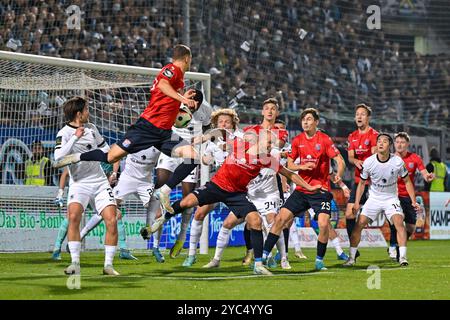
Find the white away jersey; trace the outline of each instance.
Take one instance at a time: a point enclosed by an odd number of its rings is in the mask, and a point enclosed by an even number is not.
[[[76,182],[98,183],[104,181],[106,177],[101,167],[100,162],[92,161],[81,161],[68,167],[70,178],[69,184]],[[74,142],[72,148],[65,154],[78,153],[82,153],[100,148],[104,150],[109,148],[106,142],[100,134],[97,128],[92,123],[87,123],[83,125],[84,129],[84,134],[79,139]],[[55,158],[59,158],[59,151],[73,138],[77,128],[68,124],[57,133],[55,152]]]
[[[125,164],[125,168],[122,173],[121,178],[125,176],[150,183],[152,182],[152,175],[153,169],[156,165],[160,154],[159,150],[153,147],[132,154],[128,154]]]
[[[360,175],[361,179],[366,180],[370,178],[371,182],[370,183],[369,196],[383,199],[393,197],[397,197],[397,183],[398,177],[404,178],[409,174],[402,159],[398,155],[391,154],[387,161],[383,162],[379,161],[377,154],[373,154],[363,162],[363,169]]]
[[[173,132],[174,132],[178,135],[184,139],[190,141],[191,137],[202,135],[202,126],[208,126],[211,121],[212,107],[207,103],[203,102],[201,106],[193,113],[193,117],[189,124],[186,128],[178,128],[172,127]]]
[[[277,173],[273,170],[269,168],[263,168],[260,172],[257,177],[250,181],[248,188],[248,195],[253,198],[267,197],[269,195],[274,195],[280,197],[280,192],[278,186],[277,179],[276,177]]]

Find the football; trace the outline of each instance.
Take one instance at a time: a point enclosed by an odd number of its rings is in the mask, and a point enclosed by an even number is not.
[[[177,128],[186,128],[192,119],[192,114],[189,112],[183,109],[180,109],[175,121],[174,126]]]

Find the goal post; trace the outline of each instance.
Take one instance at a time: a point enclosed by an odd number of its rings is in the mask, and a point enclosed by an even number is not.
[[[89,101],[90,120],[111,145],[124,135],[129,125],[135,122],[148,103],[151,85],[155,76],[159,73],[160,69],[92,62],[0,51],[0,184],[3,190],[14,190],[15,197],[11,197],[11,193],[2,192],[0,196],[0,231],[4,234],[15,232],[12,224],[6,229],[6,220],[2,220],[2,216],[13,218],[15,212],[19,220],[19,212],[25,211],[21,205],[38,216],[43,201],[47,204],[43,207],[51,205],[58,189],[58,172],[51,177],[53,187],[45,187],[45,196],[36,193],[36,206],[30,201],[36,188],[24,185],[24,164],[31,156],[31,144],[37,140],[41,141],[48,157],[53,157],[53,148],[57,131],[65,125],[61,106],[70,96],[79,95],[87,97]],[[193,72],[186,72],[185,77],[186,87],[201,89],[207,102],[211,101],[211,78],[209,74]],[[128,217],[143,215],[145,211],[139,207],[134,199],[123,204]],[[208,222],[206,218],[200,245],[200,253],[207,253],[208,243]],[[161,242],[168,244],[174,241],[176,225],[170,224],[167,228],[171,233],[163,235]],[[209,180],[209,167],[202,165],[200,177],[202,185]],[[49,210],[49,215],[54,214],[55,210]],[[22,231],[19,223],[16,231]],[[13,189],[9,189],[7,185],[14,185]],[[51,248],[44,247],[43,252]],[[53,231],[56,237],[57,228]],[[4,249],[0,243],[0,251]],[[45,244],[51,246],[53,242]]]

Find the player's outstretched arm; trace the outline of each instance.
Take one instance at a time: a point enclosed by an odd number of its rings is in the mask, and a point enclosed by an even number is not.
[[[307,171],[312,170],[315,168],[315,164],[311,162],[309,162],[303,165],[299,165],[294,163],[295,160],[290,157],[288,157],[287,160],[288,161],[287,166],[288,169],[294,171]]]
[[[197,104],[197,102],[187,97],[191,97],[194,95],[190,90],[186,92],[184,96],[178,93],[172,86],[169,81],[165,79],[161,79],[158,84],[158,89],[159,89],[166,95],[188,106],[189,107],[195,108]],[[194,92],[195,94],[195,90],[193,90]]]
[[[410,197],[412,202],[412,206],[414,207],[416,211],[420,209],[420,205],[416,202],[416,198],[415,193],[414,186],[411,181],[409,175],[402,179],[404,180],[407,192]]]
[[[70,153],[74,144],[84,133],[84,127],[78,127],[75,132],[74,135],[67,140],[65,136],[61,136],[56,138],[55,155],[54,157],[56,162],[57,161],[59,160]]]
[[[427,169],[424,169],[420,171],[424,179],[427,183],[430,183],[433,179],[434,181],[435,176],[434,173],[429,173]]]
[[[344,175],[345,167],[346,167],[345,162],[342,156],[343,155],[338,154],[338,155],[333,158],[333,159],[337,164],[337,171],[334,176],[333,182],[338,185],[341,181],[342,183],[342,176]]]
[[[280,168],[279,173],[289,179],[297,185],[302,187],[312,192],[317,191],[322,188],[322,185],[318,185],[312,186],[305,182],[300,176],[284,167],[285,166],[280,166]]]
[[[354,150],[349,150],[348,153],[348,159],[350,163],[354,165],[359,169],[361,170],[362,168],[363,161],[360,160],[355,158],[355,154]]]

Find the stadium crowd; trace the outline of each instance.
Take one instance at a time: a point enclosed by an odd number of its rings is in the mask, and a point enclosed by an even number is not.
[[[363,101],[372,106],[378,119],[417,124],[433,127],[444,125],[448,126],[450,105],[450,59],[449,55],[423,56],[403,49],[401,45],[388,39],[383,30],[369,30],[365,27],[367,17],[362,1],[346,0],[304,0],[260,0],[247,6],[242,2],[212,0],[208,7],[191,1],[191,45],[194,55],[193,70],[212,74],[212,104],[216,106],[237,106],[239,111],[256,109],[267,96],[276,96],[282,100],[282,110],[297,113],[306,107],[318,107],[326,119],[336,119],[342,115],[351,115],[355,103]],[[160,68],[169,61],[173,44],[182,42],[183,25],[181,1],[136,0],[132,1],[30,0],[0,0],[0,49],[35,54],[102,62]],[[66,8],[75,4],[81,8],[81,29],[68,27]],[[242,122],[255,123],[260,120],[250,112],[242,112]],[[296,120],[289,123],[292,128],[299,125]]]

